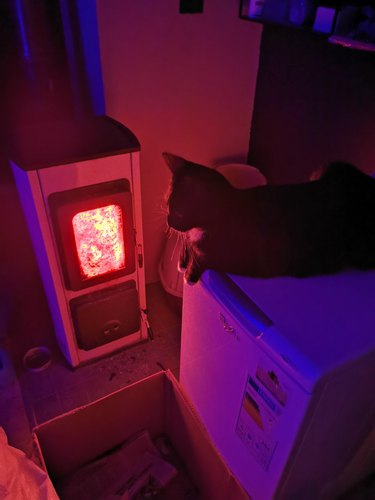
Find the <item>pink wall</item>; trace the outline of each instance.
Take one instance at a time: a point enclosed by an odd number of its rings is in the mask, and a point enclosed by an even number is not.
[[[97,0],[100,45],[106,104],[106,113],[122,122],[136,134],[141,144],[141,171],[145,250],[146,279],[148,283],[158,280],[157,266],[164,242],[165,218],[160,207],[170,178],[161,156],[161,152],[167,150],[201,163],[211,165],[232,161],[245,161],[247,157],[254,95],[258,66],[261,26],[238,19],[239,0],[205,0],[204,13],[194,15],[178,14],[179,0]]]

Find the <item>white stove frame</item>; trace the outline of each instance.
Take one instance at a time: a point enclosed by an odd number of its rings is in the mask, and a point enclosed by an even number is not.
[[[124,154],[120,154],[32,170],[25,170],[11,160],[11,165],[38,263],[56,333],[56,337],[61,351],[69,363],[74,367],[109,354],[120,349],[148,338],[149,333],[146,310],[145,278],[143,260],[143,239],[139,155],[137,151]],[[132,197],[133,219],[136,235],[136,267],[134,273],[119,277],[76,291],[68,290],[64,284],[63,272],[53,228],[52,219],[47,200],[50,194],[124,178],[129,180]],[[134,279],[138,291],[140,311],[140,330],[134,333],[87,351],[80,349],[77,344],[69,303],[71,299],[129,281]]]

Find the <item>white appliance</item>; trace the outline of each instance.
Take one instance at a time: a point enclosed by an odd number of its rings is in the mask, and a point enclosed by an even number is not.
[[[292,500],[334,498],[335,482],[366,436],[375,425],[375,272],[348,271],[334,275],[301,279],[289,278],[257,279],[226,275],[207,270],[197,285],[185,285],[184,292],[180,379],[223,457],[252,499],[263,500],[274,498]]]

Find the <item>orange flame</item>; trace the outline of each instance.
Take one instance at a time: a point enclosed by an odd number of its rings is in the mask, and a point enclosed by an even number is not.
[[[83,278],[92,278],[112,271],[121,269],[125,267],[125,253],[123,233],[123,224],[122,211],[120,205],[109,205],[95,209],[77,213],[72,220],[74,234],[79,261],[81,274]]]

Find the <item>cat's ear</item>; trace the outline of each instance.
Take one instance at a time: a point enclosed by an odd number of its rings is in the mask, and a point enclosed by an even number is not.
[[[172,173],[175,173],[188,164],[188,162],[183,158],[167,152],[163,152],[162,155],[165,161]]]

